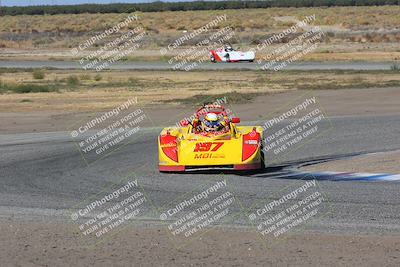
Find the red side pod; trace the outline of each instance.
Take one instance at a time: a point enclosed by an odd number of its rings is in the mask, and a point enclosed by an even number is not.
[[[252,132],[251,132],[247,134],[243,135],[243,140],[242,157],[242,161],[244,161],[246,160],[254,154],[257,150],[259,146],[260,142],[260,133],[257,132],[255,128],[253,128]]]
[[[167,157],[176,162],[178,162],[178,157],[177,146],[176,137],[171,135],[168,133],[165,135],[161,135],[160,138],[160,144],[162,148],[162,150]]]
[[[215,50],[212,50],[210,51],[214,58],[217,62],[221,62],[222,61],[218,54],[217,54]]]

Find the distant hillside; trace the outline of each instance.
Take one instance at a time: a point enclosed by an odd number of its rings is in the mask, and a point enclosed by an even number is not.
[[[205,1],[183,2],[160,2],[129,4],[108,4],[104,5],[96,4],[70,5],[14,7],[0,7],[0,15],[42,15],[47,14],[51,15],[60,14],[101,13],[128,13],[136,11],[147,12],[172,11],[207,10],[239,9],[256,8],[285,7],[321,7],[325,6],[329,7],[334,6],[370,6],[393,5],[400,5],[400,0],[273,0],[269,1]]]

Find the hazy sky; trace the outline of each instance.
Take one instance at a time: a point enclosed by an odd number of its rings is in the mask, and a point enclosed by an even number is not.
[[[102,3],[100,4],[109,3],[128,3],[149,2],[154,2],[154,0],[0,0],[1,5],[6,6],[16,6],[37,5],[51,5],[56,4],[60,5],[62,4],[66,5],[71,4],[92,3]],[[174,0],[175,2],[178,1],[191,1],[189,0]],[[169,2],[167,1],[169,0],[165,1],[163,2]]]

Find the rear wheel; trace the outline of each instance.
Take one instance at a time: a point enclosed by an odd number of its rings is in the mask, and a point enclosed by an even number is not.
[[[212,63],[215,63],[216,61],[214,57],[215,56],[211,56],[210,59]]]
[[[260,149],[261,165],[261,169],[265,169],[266,165],[265,167],[265,157],[264,148],[263,144],[261,144]]]

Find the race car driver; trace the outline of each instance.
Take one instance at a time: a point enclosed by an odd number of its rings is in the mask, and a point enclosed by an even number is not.
[[[226,45],[225,48],[225,52],[232,52],[233,50],[233,49],[230,45]]]
[[[227,127],[226,123],[218,118],[217,114],[213,113],[207,113],[201,126],[202,126],[202,130],[206,132],[214,132],[221,131],[227,128]]]

